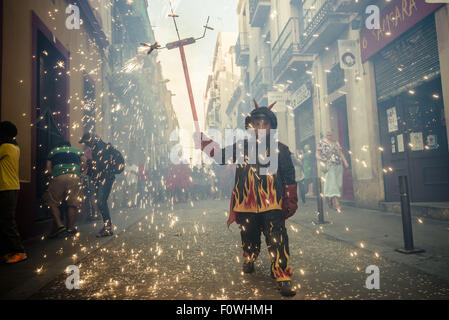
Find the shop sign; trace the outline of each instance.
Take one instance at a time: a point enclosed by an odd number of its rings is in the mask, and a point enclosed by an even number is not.
[[[270,91],[267,93],[268,99],[268,104],[271,105],[271,104],[276,102],[276,104],[273,109],[274,112],[286,112],[287,106],[287,104],[289,100],[289,94],[286,92]]]
[[[340,65],[341,69],[352,69],[356,67],[360,64],[361,60],[360,55],[360,46],[357,40],[338,40],[338,49],[339,53]]]
[[[389,134],[398,130],[398,120],[397,116],[396,109],[397,108],[393,107],[387,110],[388,126]]]
[[[438,139],[437,135],[433,134],[429,135],[428,135],[426,140],[426,144],[429,150],[437,150],[438,148]]]
[[[424,0],[395,0],[381,11],[380,18],[380,29],[376,29],[370,30],[366,28],[362,29],[360,38],[361,40],[361,48],[362,62],[364,62],[411,28],[419,22],[444,5],[444,3],[429,3]]]
[[[400,153],[405,152],[404,136],[405,135],[401,134],[397,136],[397,140],[398,152]]]
[[[421,132],[413,132],[411,133],[410,134],[410,141],[411,145],[410,146],[412,151],[422,151],[424,150],[423,137],[423,133]]]
[[[312,96],[311,93],[310,89],[308,88],[307,84],[303,84],[297,91],[292,94],[291,99],[291,105],[294,109],[300,106],[305,102]]]

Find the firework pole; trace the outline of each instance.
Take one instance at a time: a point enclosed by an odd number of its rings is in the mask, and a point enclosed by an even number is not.
[[[170,2],[171,9],[171,13],[169,17],[173,18],[174,23],[178,38],[178,41],[166,44],[166,48],[169,50],[179,48],[182,63],[188,92],[191,109],[192,114],[195,126],[196,133],[200,133],[199,123],[194,98],[191,82],[189,74],[187,62],[184,49],[185,46],[196,43],[196,41],[201,39],[205,37],[207,30],[212,30],[214,29],[208,26],[210,16],[208,17],[204,30],[203,36],[199,38],[194,38],[192,37],[184,39],[180,38],[179,32],[176,20],[179,16],[174,14],[173,9]]]
[[[195,103],[192,88],[187,64],[183,45],[180,45],[179,48],[180,51],[183,68],[186,80],[187,88],[188,91],[191,108],[193,118],[195,125],[195,130],[198,134],[200,131],[199,124]]]
[[[196,133],[200,134],[200,128],[193,93],[191,82],[189,74],[187,62],[184,49],[185,46],[196,43],[196,41],[204,38],[206,34],[207,30],[215,30],[208,25],[210,17],[208,17],[206,24],[204,27],[204,32],[202,36],[198,38],[189,37],[189,38],[181,39],[178,28],[176,20],[179,16],[174,14],[172,5],[170,1],[171,14],[167,15],[173,19],[174,24],[178,38],[178,41],[173,42],[169,43],[163,48],[161,48],[157,42],[152,45],[144,43],[141,44],[142,46],[140,50],[142,55],[148,55],[154,50],[159,49],[166,49],[171,50],[177,48],[179,48],[182,63],[188,92],[192,115],[194,120],[195,128]],[[132,62],[125,68],[125,72],[130,72],[134,70],[136,63]]]

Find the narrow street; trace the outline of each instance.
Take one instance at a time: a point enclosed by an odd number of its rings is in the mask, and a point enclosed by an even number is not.
[[[266,301],[286,305],[288,300],[449,300],[449,1],[417,0],[99,0],[0,0],[0,301],[131,300],[156,301],[157,306],[187,300],[193,304],[256,300],[253,305]],[[246,213],[241,232],[237,223],[227,228],[228,217],[235,212]],[[289,248],[281,215],[286,218]],[[262,249],[257,238],[260,227],[267,236],[261,235]],[[253,259],[261,249],[254,271]]]
[[[231,232],[226,227],[228,200],[208,200],[199,202],[175,205],[174,210],[159,209],[143,215],[141,220],[125,230],[80,261],[74,260],[74,264],[79,267],[81,284],[79,290],[67,290],[65,283],[68,274],[55,275],[55,279],[33,295],[30,299],[118,299],[207,300],[222,299],[245,300],[251,299],[266,300],[283,299],[277,291],[275,282],[270,277],[269,260],[264,240],[260,257],[256,265],[256,272],[251,275],[243,275],[239,233],[236,225],[231,226]],[[296,216],[287,222],[290,244],[291,264],[294,270],[293,282],[298,293],[293,299],[307,300],[322,299],[449,299],[449,281],[419,270],[406,264],[395,262],[369,250],[370,243],[366,243],[366,248],[361,248],[320,231],[320,227],[311,224],[314,213],[312,203],[299,210]],[[364,286],[368,275],[364,271],[371,264],[380,268],[380,290],[369,290]]]

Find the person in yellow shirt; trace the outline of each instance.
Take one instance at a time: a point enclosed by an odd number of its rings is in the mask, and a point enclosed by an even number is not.
[[[16,208],[17,204],[20,187],[19,176],[19,165],[20,149],[15,139],[18,133],[16,127],[12,122],[4,121],[0,123],[0,206],[1,210],[0,217],[0,239],[1,253],[0,260],[9,264],[19,262],[28,259],[17,227],[15,219]]]

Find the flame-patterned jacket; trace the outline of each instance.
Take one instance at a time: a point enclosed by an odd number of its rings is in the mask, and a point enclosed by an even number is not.
[[[246,160],[244,164],[238,164],[236,169],[235,180],[231,201],[231,211],[238,213],[260,213],[275,210],[282,210],[282,204],[285,186],[288,185],[295,185],[295,171],[291,157],[291,153],[286,145],[279,143],[276,152],[278,152],[278,164],[277,169],[273,175],[261,175],[260,169],[267,166],[261,165],[258,158],[255,164],[249,164]],[[248,143],[245,139],[244,146],[237,149],[237,144],[221,150],[222,155],[221,164],[231,164],[236,162],[237,156],[236,157],[237,150],[244,150],[244,160],[248,159]],[[270,155],[270,147],[267,143],[266,156]],[[233,154],[232,160],[225,157],[229,154]],[[214,157],[213,149],[209,156]],[[229,148],[232,148],[232,152],[229,152]]]

